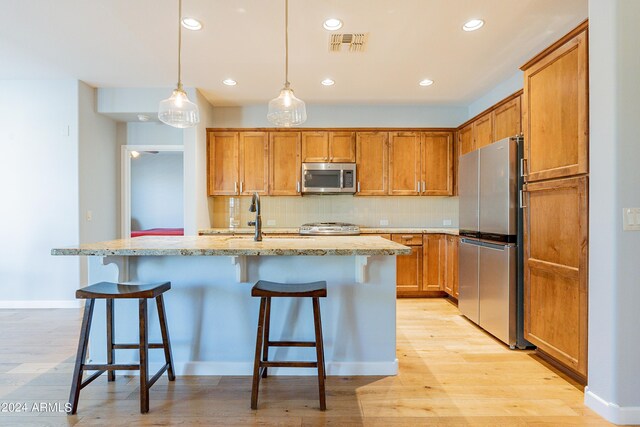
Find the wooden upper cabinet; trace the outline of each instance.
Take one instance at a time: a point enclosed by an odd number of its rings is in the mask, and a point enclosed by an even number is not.
[[[239,188],[239,171],[238,167],[239,155],[239,132],[208,132],[208,147],[207,151],[208,159],[208,195],[234,195],[238,194]]]
[[[524,214],[524,337],[549,355],[586,377],[587,371],[587,334],[588,204],[588,182],[586,176],[532,183],[526,185],[526,196]]]
[[[355,132],[343,131],[302,131],[302,162],[331,162],[338,163],[355,162]]]
[[[371,195],[375,196],[386,195],[388,192],[388,132],[357,132],[356,137],[356,151],[357,195]]]
[[[389,135],[389,195],[418,195],[419,191],[421,166],[420,151],[420,134],[417,132],[391,132]]]
[[[458,135],[459,155],[461,156],[475,150],[476,148],[473,136],[473,123],[472,123],[459,130]]]
[[[301,133],[302,143],[302,162],[329,162],[329,133],[324,131],[305,131]]]
[[[518,135],[522,132],[521,127],[521,96],[519,96],[501,105],[492,111],[493,119],[493,125],[494,133],[493,137],[495,141],[512,136]]]
[[[425,291],[444,291],[446,256],[446,241],[444,235],[434,234],[425,234],[423,237],[423,285],[422,289]]]
[[[422,173],[421,195],[448,196],[453,195],[453,146],[452,133],[448,132],[426,132],[422,134],[422,161],[421,165]]]
[[[240,194],[246,195],[250,195],[257,191],[260,194],[267,194],[268,190],[268,132],[240,132],[239,137],[239,188]]]
[[[488,113],[476,119],[473,123],[473,132],[474,144],[476,150],[490,144],[495,141],[493,134],[493,117],[491,113]]]
[[[301,136],[300,132],[270,132],[269,137],[269,195],[300,195],[301,187]]]
[[[527,181],[535,181],[588,173],[588,53],[586,24],[583,29],[553,50],[546,52],[523,66],[524,75],[523,124],[525,140],[524,155],[526,162]]]
[[[333,131],[329,133],[329,161],[337,163],[347,163],[356,161],[355,138],[355,132],[343,131]]]

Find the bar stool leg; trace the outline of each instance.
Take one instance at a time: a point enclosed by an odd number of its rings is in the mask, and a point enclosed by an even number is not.
[[[107,340],[107,364],[114,364],[114,356],[115,352],[113,347],[114,341],[114,303],[113,299],[106,299],[106,312]],[[115,371],[108,371],[107,374],[108,381],[115,381]]]
[[[264,327],[264,342],[262,358],[264,362],[268,361],[268,357],[270,330],[270,315],[271,301],[271,297],[266,297],[266,309]],[[262,378],[266,378],[268,374],[267,371],[268,369],[265,365],[262,372]]]
[[[324,360],[322,338],[321,323],[319,302],[319,298],[312,297],[315,331],[315,335],[317,359],[318,379],[319,391],[320,409],[324,411],[326,408],[325,383]]]
[[[266,303],[266,297],[261,297],[260,306],[258,319],[258,323],[254,364],[252,388],[251,403],[251,409],[257,409],[258,394],[260,377],[259,373],[262,342],[263,336],[263,327],[265,319]]]
[[[167,372],[169,381],[175,381],[175,374],[172,356],[171,351],[170,341],[168,329],[166,322],[166,314],[162,295],[159,295],[156,299],[157,309],[159,318],[162,337],[165,360],[168,365]]]
[[[80,334],[78,347],[72,382],[69,401],[71,405],[71,414],[76,414],[82,381],[83,368],[85,363],[90,330],[95,300],[93,299],[86,299],[83,319]]]
[[[322,326],[319,304],[319,299],[318,301],[318,320],[320,331],[320,343],[323,361],[323,369],[324,377],[326,380],[326,368],[325,359],[324,344]]]
[[[140,407],[141,413],[147,413],[149,410],[149,396],[148,377],[149,373],[148,368],[148,342],[147,319],[147,302],[145,298],[139,298],[139,338],[140,370]]]

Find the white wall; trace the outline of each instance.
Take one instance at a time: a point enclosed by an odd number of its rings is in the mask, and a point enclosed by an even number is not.
[[[78,122],[78,82],[74,80],[56,81],[14,81],[0,81],[0,149],[0,180],[2,192],[2,206],[0,210],[0,223],[2,227],[2,244],[0,248],[0,307],[57,306],[75,306],[74,293],[79,283],[79,259],[75,257],[54,257],[50,255],[50,248],[78,244],[80,237],[79,219]],[[34,300],[47,301],[51,303],[40,303]]]
[[[129,122],[127,125],[127,145],[183,145],[183,130],[169,126],[159,122]]]
[[[183,198],[183,152],[161,152],[155,154],[143,153],[137,158],[131,160],[131,231],[153,228],[182,228],[184,223]]]
[[[522,71],[518,70],[513,76],[499,84],[495,87],[471,103],[468,107],[468,114],[466,120],[470,119],[510,95],[522,89],[524,84],[524,74]]]
[[[640,157],[640,146],[636,122],[640,114],[640,88],[637,79],[640,74],[640,57],[638,53],[640,3],[635,0],[589,0],[590,120],[590,170],[589,319],[589,380],[585,401],[587,405],[609,420],[621,424],[640,424],[640,342],[638,338],[640,289],[640,264],[637,259],[640,246],[640,232],[622,231],[623,207],[640,207],[640,168],[636,165]]]
[[[307,105],[308,120],[304,123],[303,127],[456,127],[467,120],[468,111],[466,106],[449,106],[391,105]],[[261,105],[257,105],[241,107],[214,107],[214,113],[212,127],[274,127],[266,120],[267,110],[267,101]]]

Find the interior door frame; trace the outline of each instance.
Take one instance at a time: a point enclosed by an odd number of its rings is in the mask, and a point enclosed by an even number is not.
[[[135,151],[141,152],[146,151],[171,152],[180,152],[184,153],[184,145],[123,145],[121,148],[121,213],[121,238],[130,238],[131,234],[131,168],[132,152]],[[184,172],[183,179],[184,181]]]

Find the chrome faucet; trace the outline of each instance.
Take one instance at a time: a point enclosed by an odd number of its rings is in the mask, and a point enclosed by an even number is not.
[[[262,241],[262,222],[261,217],[260,198],[258,193],[254,192],[249,210],[251,212],[255,212],[256,216],[254,221],[249,221],[248,224],[250,226],[255,226],[255,230],[254,241]]]

